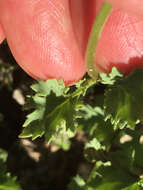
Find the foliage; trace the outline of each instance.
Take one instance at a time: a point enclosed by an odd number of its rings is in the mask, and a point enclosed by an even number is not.
[[[87,160],[93,164],[93,169],[87,181],[78,175],[72,181],[69,186],[69,190],[82,189],[92,190],[93,189],[105,189],[119,189],[125,190],[130,189],[136,190],[140,189],[142,182],[141,178],[143,165],[142,163],[143,145],[141,141],[142,135],[141,131],[142,125],[142,115],[143,109],[142,102],[143,92],[142,88],[143,80],[143,69],[136,70],[130,75],[124,78],[114,67],[111,74],[100,74],[100,78],[96,81],[87,78],[79,83],[74,87],[70,88],[66,88],[62,81],[58,82],[54,79],[51,79],[45,82],[39,81],[39,83],[31,86],[35,93],[35,94],[29,97],[29,103],[25,107],[35,110],[27,116],[27,119],[24,124],[24,129],[20,137],[24,138],[29,137],[36,138],[45,135],[45,139],[49,142],[54,141],[58,143],[59,138],[59,146],[66,150],[70,148],[70,138],[76,134],[76,131],[82,130],[86,134],[88,134],[88,140],[85,144],[84,153]],[[105,84],[106,88],[100,104],[96,101],[96,95],[94,102],[89,102],[90,96],[93,96],[92,86],[96,87],[100,83]]]
[[[140,190],[140,189],[142,185],[142,180],[137,180],[136,177],[131,176],[127,173],[119,169],[118,170],[112,166],[110,162],[108,162],[104,163],[99,161],[100,162],[97,162],[90,175],[86,183],[80,176],[78,176],[74,178],[69,186],[69,189],[72,190],[74,189],[79,190],[105,190],[103,189],[112,190],[116,190],[114,189],[121,190]]]
[[[74,92],[73,93],[69,93],[69,89],[65,87],[63,82],[61,81],[58,83],[56,79],[51,79],[45,82],[41,81],[37,84],[36,85],[32,85],[32,89],[37,93],[33,95],[33,96],[29,98],[29,104],[24,107],[28,108],[30,104],[30,108],[34,109],[34,111],[27,116],[27,120],[25,122],[23,126],[25,128],[20,136],[21,137],[23,138],[28,137],[32,137],[32,139],[37,139],[35,138],[40,137],[43,135],[45,135],[46,140],[48,143],[52,140],[57,139],[57,137],[60,133],[64,133],[64,136],[71,137],[73,137],[75,133],[75,129],[76,123],[75,121],[78,116],[78,110],[81,105],[80,101],[78,99],[79,95],[85,92],[84,84]],[[86,85],[92,85],[92,82]]]
[[[7,152],[1,149],[0,150],[0,190],[21,190],[21,188],[17,181],[17,178],[12,176],[11,175],[10,173],[6,171],[6,167],[5,163],[7,159]]]
[[[111,11],[111,7],[106,7],[108,8],[105,13],[98,21],[101,25],[96,34],[96,38],[93,45],[91,38],[91,44],[89,44],[87,58],[90,62],[87,68],[90,70],[89,74],[94,76],[94,80],[86,77],[73,86],[67,88],[62,80],[50,79],[46,81],[39,81],[31,86],[34,94],[27,96],[27,102],[24,108],[28,113],[25,121],[23,125],[23,130],[19,137],[22,138],[31,138],[34,140],[39,137],[44,137],[46,142],[50,143],[53,142],[64,150],[70,150],[71,138],[75,137],[77,133],[82,131],[85,135],[86,139],[84,142],[84,155],[88,162],[92,163],[92,170],[87,178],[78,174],[73,178],[68,186],[68,190],[139,190],[143,188],[143,164],[142,160],[143,150],[143,131],[142,133],[143,121],[143,69],[137,69],[128,76],[124,77],[115,67],[110,74],[96,73],[92,73],[90,69],[93,69],[93,54],[96,48],[97,42],[102,30],[101,30],[106,20],[105,16]],[[6,154],[5,152],[1,150],[0,155],[0,190],[19,190],[21,189],[16,180],[16,178],[7,173],[5,168]],[[103,89],[102,94],[98,94],[98,85],[102,85]],[[5,117],[0,113],[0,122]]]

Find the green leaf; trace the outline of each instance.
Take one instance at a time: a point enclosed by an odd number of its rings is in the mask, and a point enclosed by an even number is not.
[[[108,74],[104,73],[100,73],[100,82],[103,84],[109,85],[113,85],[117,80],[121,80],[119,79],[123,77],[123,76],[122,72],[121,74],[119,70],[118,72],[118,69],[114,67],[113,66],[111,73]]]
[[[109,159],[113,161],[113,162],[116,161],[116,164],[120,166],[120,168],[124,168],[133,175],[139,176],[142,175],[143,161],[142,163],[143,156],[142,158],[143,152],[143,146],[140,142],[141,135],[136,129],[136,132],[129,129],[125,131],[127,132],[122,134],[124,135],[120,137],[126,139],[124,143],[119,143],[118,145],[118,149],[115,151],[110,151],[108,154]],[[129,138],[126,137],[125,134],[128,135]]]
[[[104,163],[104,164],[100,162],[97,162],[95,167],[94,167],[92,172],[91,173],[87,182],[85,190],[106,190],[122,190],[122,188],[127,188],[125,187],[131,186],[139,179],[135,178],[137,177],[131,176],[125,171],[123,171],[119,168],[116,168],[109,164],[111,163]]]
[[[136,177],[131,175],[125,171],[124,171],[119,168],[113,167],[110,162],[102,163],[104,162],[98,161],[90,174],[90,175],[86,183],[85,182],[82,178],[78,176],[74,178],[73,179],[70,184],[68,189],[71,190],[106,190],[104,189],[109,190],[140,190],[141,186],[140,180]]]
[[[138,122],[143,119],[143,103],[142,99],[143,95],[143,69],[137,69],[127,77],[124,78],[117,81],[114,85],[109,87],[105,94],[105,100],[104,105],[106,113],[107,119],[110,117],[115,128],[122,128],[126,126],[132,129],[133,129]]]
[[[87,48],[86,55],[86,61],[88,73],[91,77],[97,79],[97,75],[98,75],[94,65],[95,65],[96,48],[98,43],[98,41],[102,32],[102,30],[111,11],[112,10],[112,6],[109,4],[108,3],[104,3],[98,15],[97,16],[91,32]]]
[[[143,187],[143,179],[140,179],[140,181],[138,183],[140,187]]]
[[[45,135],[47,142],[50,142],[51,140],[55,140],[61,130],[65,132],[63,133],[67,135],[65,136],[70,138],[70,132],[68,131],[75,131],[75,125],[76,111],[77,101],[76,96],[73,98],[67,94],[67,93],[69,89],[65,88],[65,87],[62,81],[58,83],[56,79],[51,79],[45,82],[41,81],[40,80],[38,84],[33,85],[32,88],[36,93],[36,94],[32,96],[29,100],[34,111],[28,115],[26,120],[24,124],[23,125],[24,129],[20,136],[21,138],[32,137],[33,140],[44,135]],[[65,147],[65,145],[62,146]]]
[[[0,159],[2,162],[6,162],[8,154],[5,150],[1,149],[0,150]]]
[[[85,182],[83,179],[84,178],[81,178],[78,174],[77,176],[73,178],[71,183],[69,184],[68,189],[71,190],[84,190],[84,187],[86,183]]]
[[[42,137],[43,136],[45,132],[44,127],[41,122],[37,120],[38,121],[34,121],[30,123],[27,127],[25,127],[21,134],[18,136],[21,138],[27,138],[32,137],[33,140],[39,137]]]
[[[21,188],[17,181],[17,178],[12,176],[11,175],[10,173],[6,171],[6,166],[5,162],[7,161],[7,152],[5,150],[1,149],[0,150],[0,190],[21,190]]]
[[[115,134],[114,129],[113,131],[113,127],[111,124],[109,120],[105,122],[104,120],[105,114],[104,116],[104,111],[99,107],[91,107],[91,106],[87,104],[88,105],[83,105],[80,109],[80,116],[81,116],[78,120],[79,125],[81,125],[82,126],[84,131],[89,134],[89,140],[91,140],[90,144],[92,141],[94,142],[95,140],[92,139],[95,139],[95,137],[97,141],[101,144],[101,148],[104,149],[104,145],[107,149],[108,150],[112,143],[113,138]],[[99,149],[99,146],[98,147]]]
[[[28,114],[25,122],[23,125],[24,129],[22,133],[18,136],[22,138],[32,137],[33,140],[44,135],[45,135],[47,141],[56,140],[56,136],[61,136],[61,131],[64,132],[68,146],[60,142],[60,144],[64,149],[68,149],[70,145],[68,138],[70,138],[71,133],[75,134],[76,119],[78,116],[78,109],[82,104],[79,99],[80,96],[84,96],[88,88],[97,83],[91,79],[83,80],[78,83],[75,88],[72,89],[66,88],[62,80],[58,82],[56,79],[50,79],[46,81],[40,81],[36,84],[31,87],[34,91],[34,95],[28,97],[28,102],[25,107],[26,110],[32,110],[32,113]],[[72,90],[75,89],[75,91]]]
[[[39,83],[32,85],[31,87],[37,94],[37,96],[45,96],[49,95],[52,92],[56,94],[56,96],[61,96],[66,92],[68,91],[68,88],[65,88],[65,86],[62,80],[59,81],[59,82],[55,79],[52,79],[45,81],[46,82],[39,80]]]
[[[69,99],[61,99],[60,102],[57,103],[54,109],[52,109],[51,113],[47,112],[48,114],[46,118],[46,134],[46,138],[49,142],[51,138],[51,133],[54,134],[60,130],[60,128],[66,124],[67,129],[70,128],[72,132],[73,131],[75,130],[75,125],[74,121],[76,113],[75,109],[75,105],[74,101],[73,101]]]
[[[139,184],[137,183],[135,183],[125,188],[120,189],[122,190],[141,190],[141,188]]]
[[[2,184],[0,184],[0,190],[22,190],[20,186],[16,181],[16,177],[12,177],[8,179]]]
[[[74,129],[74,123],[75,105],[73,100],[73,102],[69,99],[61,97],[56,97],[52,92],[46,99],[45,104],[42,105],[44,106],[39,107],[39,109],[35,111],[31,114],[28,117],[25,123],[24,124],[25,129],[21,135],[22,138],[28,137],[32,137],[34,139],[38,137],[38,136],[42,136],[44,133],[48,142],[49,142],[53,139],[53,135],[57,133],[56,132],[60,131],[60,128],[66,124],[66,126],[72,130]]]
[[[71,145],[71,143],[69,139],[70,138],[74,137],[75,133],[75,131],[71,131],[69,127],[67,130],[65,125],[59,130],[61,131],[56,134],[58,135],[54,135],[53,138],[54,143],[59,147],[65,151],[69,150]]]
[[[94,138],[85,144],[85,148],[93,148],[97,150],[101,150],[101,149],[105,150],[105,147],[101,145],[99,141],[95,138]]]

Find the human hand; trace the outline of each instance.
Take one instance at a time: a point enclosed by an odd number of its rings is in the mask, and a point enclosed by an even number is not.
[[[102,1],[90,0],[91,1],[83,0],[51,0],[9,0],[0,0],[0,25],[1,23],[0,32],[0,42],[6,36],[8,43],[15,58],[23,69],[34,78],[44,80],[51,78],[63,79],[67,85],[71,84],[82,78],[86,70],[84,60],[85,51],[90,31],[97,12]],[[108,66],[108,62],[104,53],[106,50],[107,58],[110,58],[110,50],[117,48],[116,52],[112,54],[111,59],[115,61],[122,55],[124,54],[122,61],[126,58],[130,57],[130,54],[136,54],[133,56],[139,56],[142,51],[142,38],[143,24],[141,19],[137,20],[133,15],[133,23],[131,22],[132,16],[125,16],[127,13],[121,13],[118,15],[115,10],[114,16],[111,16],[106,29],[99,42],[97,59],[96,61],[101,63]],[[131,45],[123,40],[126,34],[128,37],[129,42],[135,40],[135,43],[130,46]],[[126,33],[122,33],[123,37],[121,39],[122,24],[124,21],[124,29]],[[125,11],[125,8],[120,4],[115,4],[115,0],[111,1],[116,6],[122,7]],[[115,20],[120,22],[117,29]],[[140,3],[142,1],[140,0],[131,1]],[[127,8],[128,11],[132,12],[132,8]],[[136,31],[132,29],[135,25]],[[112,29],[114,23],[114,32]],[[109,40],[111,44],[107,44]],[[138,11],[133,12],[138,14]],[[133,50],[135,46],[136,52],[134,50]]]
[[[95,52],[89,60],[92,60],[92,65],[94,65],[96,72],[103,72],[107,73],[111,72],[113,65],[125,75],[129,74],[135,69],[139,68],[143,68],[143,19],[141,11],[143,6],[140,0],[127,0],[123,1],[119,0],[108,0],[106,1],[111,2],[114,4],[113,8],[110,13],[103,28],[98,41]],[[98,7],[97,14],[104,0],[99,0],[96,5]],[[90,49],[89,46],[87,53]],[[93,35],[95,31],[93,31],[92,34]],[[92,38],[91,44],[93,40]],[[140,7],[137,6],[140,5]]]
[[[66,84],[71,84],[77,81],[82,78],[85,73],[85,65],[83,59],[83,55],[85,51],[86,44],[90,29],[93,23],[94,18],[95,6],[95,0],[91,0],[87,4],[87,1],[79,0],[21,0],[0,0],[0,25],[1,23],[0,32],[0,36],[1,42],[5,36],[12,52],[19,65],[29,74],[36,79],[40,79],[45,80],[49,78],[56,78],[58,79],[63,78]]]

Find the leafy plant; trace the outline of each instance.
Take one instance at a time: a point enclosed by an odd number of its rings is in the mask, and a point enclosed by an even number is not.
[[[2,149],[0,149],[0,190],[21,190],[21,187],[17,181],[17,177],[13,177],[10,173],[6,171],[6,165],[5,163],[7,159],[7,152]]]
[[[23,125],[23,130],[19,137],[22,138],[32,138],[33,141],[39,137],[44,137],[45,141],[49,144],[53,142],[58,146],[64,150],[69,150],[72,143],[70,139],[76,138],[76,134],[82,132],[87,138],[83,141],[84,149],[83,153],[87,161],[93,166],[87,178],[78,174],[73,178],[68,186],[68,190],[139,190],[143,189],[143,164],[142,160],[143,150],[143,133],[142,129],[143,125],[143,69],[137,69],[135,64],[134,71],[127,76],[123,76],[116,68],[112,67],[112,71],[108,74],[100,73],[96,70],[96,63],[94,63],[96,57],[96,53],[99,38],[102,36],[102,31],[108,19],[109,14],[112,13],[112,6],[105,4],[95,22],[90,38],[87,50],[86,60],[87,62],[88,72],[92,79],[87,76],[82,80],[70,87],[66,87],[64,82],[62,80],[50,79],[46,81],[39,80],[38,83],[32,85],[33,94],[27,97],[27,103],[23,108],[29,112]],[[20,190],[21,188],[17,183],[16,178],[7,173],[4,164],[6,160],[6,153],[1,150],[0,165],[0,189],[12,190],[13,189]],[[101,84],[102,88],[102,93],[98,93],[98,88]],[[0,115],[0,120],[2,120],[4,116]]]
[[[97,41],[100,36],[107,17],[111,10],[111,6],[105,5],[102,10],[95,24],[96,28],[100,22],[101,26],[96,33],[91,35],[91,40],[89,44],[87,54],[88,70],[93,79],[86,78],[71,88],[66,88],[63,82],[54,79],[50,79],[45,82],[41,81],[37,84],[31,87],[34,91],[34,95],[29,97],[29,103],[25,107],[35,110],[29,114],[23,126],[24,130],[20,136],[22,138],[31,137],[35,139],[44,135],[46,142],[57,141],[58,137],[62,134],[61,140],[64,136],[67,141],[60,141],[59,146],[64,149],[65,145],[63,144],[70,142],[70,138],[74,137],[77,132],[81,130],[87,135],[87,140],[84,147],[84,154],[86,159],[93,164],[93,168],[87,180],[78,175],[74,177],[68,187],[71,190],[104,190],[105,188],[108,190],[139,190],[143,187],[142,172],[143,165],[141,155],[143,154],[142,133],[140,129],[142,128],[143,108],[142,98],[143,96],[143,69],[134,70],[131,74],[125,77],[115,68],[112,68],[112,72],[109,74],[101,73],[99,74],[95,71],[93,59],[94,54],[97,45]],[[104,85],[104,91],[100,98],[100,102],[99,104],[96,89],[99,84]],[[92,41],[94,34],[96,40]],[[66,149],[71,148],[68,145]],[[88,100],[92,97],[92,101]]]
[[[142,114],[143,110],[142,101],[143,93],[142,89],[143,79],[142,80],[143,73],[143,69],[136,70],[131,75],[124,77],[114,67],[111,74],[100,74],[100,77],[97,82],[91,79],[82,80],[75,88],[70,89],[65,87],[62,81],[58,82],[54,79],[51,79],[45,82],[39,81],[39,83],[31,87],[36,93],[29,98],[30,108],[28,103],[25,108],[35,109],[32,113],[27,116],[27,119],[24,124],[24,129],[20,137],[24,138],[29,137],[36,138],[45,135],[46,142],[56,141],[61,133],[67,140],[73,137],[77,131],[83,130],[85,134],[88,134],[88,140],[85,144],[85,148],[84,153],[87,160],[95,165],[87,181],[78,176],[74,178],[69,187],[70,190],[75,189],[105,189],[105,185],[107,189],[133,189],[137,190],[141,188],[142,184],[142,158],[140,158],[143,152],[143,146],[141,140],[142,134],[139,129],[142,128]],[[95,91],[98,83],[107,84],[100,105],[96,101],[96,95],[93,103],[88,102],[88,98],[94,93],[90,90],[95,86]],[[60,148],[66,146],[67,141],[60,141]]]

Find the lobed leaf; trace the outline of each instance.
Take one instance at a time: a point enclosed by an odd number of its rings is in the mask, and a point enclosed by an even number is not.
[[[27,106],[29,107],[33,109],[34,109],[34,111],[28,115],[26,120],[24,124],[23,125],[24,129],[20,136],[21,138],[32,137],[32,139],[35,139],[44,135],[48,143],[52,140],[56,140],[57,137],[63,130],[65,135],[70,138],[71,137],[71,133],[75,135],[75,127],[76,123],[75,120],[78,114],[77,113],[77,107],[79,107],[79,102],[78,100],[79,96],[83,95],[83,92],[91,85],[93,85],[93,82],[85,82],[84,80],[80,83],[78,85],[78,89],[76,90],[71,94],[69,92],[69,88],[65,87],[62,81],[58,82],[54,79],[50,79],[50,80],[44,82],[39,80],[39,84],[32,85],[32,89],[35,91],[35,95],[31,96],[29,99],[31,106]]]
[[[88,105],[83,105],[79,111],[81,116],[78,120],[79,125],[81,125],[84,131],[89,134],[89,144],[88,142],[86,146],[92,146],[93,149],[94,144],[97,149],[96,145],[98,144],[98,149],[99,147],[104,150],[104,145],[107,149],[108,150],[112,143],[112,140],[115,132],[114,131],[110,121],[104,121],[104,119],[105,115],[103,110],[99,107],[91,107],[91,106],[87,104]],[[101,146],[99,146],[100,143]]]
[[[106,113],[107,118],[111,118],[113,124],[115,128],[122,128],[126,126],[132,129],[134,128],[139,121],[139,120],[142,121],[143,115],[143,100],[142,102],[143,96],[143,69],[137,69],[132,73],[128,76],[126,77],[121,80],[117,80],[115,84],[109,87],[106,91],[105,96],[105,100],[104,105]]]
[[[0,150],[0,190],[22,190],[20,185],[17,181],[17,178],[12,176],[9,172],[6,171],[6,166],[5,162],[7,161],[7,152],[5,150],[1,149]]]
[[[140,184],[140,180],[136,177],[135,176],[131,176],[127,173],[119,168],[116,168],[112,166],[110,162],[104,163],[100,162],[97,162],[90,175],[86,184],[84,181],[81,177],[78,176],[72,180],[71,184],[69,186],[69,190],[75,190],[73,189],[80,190],[106,190],[104,189],[111,190],[129,190],[127,189],[134,190],[140,190],[141,186]]]

